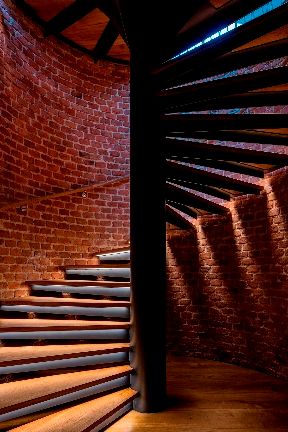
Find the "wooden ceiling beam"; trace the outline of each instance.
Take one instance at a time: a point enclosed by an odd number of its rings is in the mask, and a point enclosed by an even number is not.
[[[208,171],[201,169],[195,168],[183,163],[171,161],[167,161],[166,164],[166,176],[171,179],[180,180],[194,183],[198,183],[202,184],[206,186],[215,186],[219,188],[226,188],[238,191],[244,194],[257,194],[261,192],[263,188],[259,185],[250,183],[246,181],[240,180],[222,175],[214,172]]]
[[[60,33],[85,16],[91,12],[95,9],[99,7],[99,0],[75,0],[72,4],[68,6],[57,15],[47,22],[45,26],[46,34],[56,34]]]
[[[205,167],[215,168],[215,169],[227,171],[246,175],[251,176],[258,178],[264,178],[264,171],[262,168],[258,168],[254,166],[250,166],[250,165],[237,162],[229,161],[218,160],[206,158],[181,156],[177,157],[173,156],[170,160],[189,163]]]
[[[163,151],[168,159],[174,155],[181,155],[195,157],[209,158],[217,160],[221,159],[230,161],[254,163],[259,164],[288,165],[288,155],[276,153],[268,151],[253,150],[215,144],[206,144],[183,139],[166,138],[163,143]]]
[[[270,12],[255,19],[223,35],[204,45],[200,49],[193,51],[189,54],[177,58],[161,66],[153,71],[154,76],[158,76],[157,80],[163,80],[177,77],[181,79],[182,74],[185,74],[200,65],[204,71],[209,68],[212,62],[219,57],[235,49],[240,47],[249,42],[286,24],[287,23],[288,5],[287,3]],[[174,53],[181,52],[181,45]]]
[[[211,201],[208,199],[198,195],[190,190],[178,185],[166,181],[166,199],[173,200],[177,201],[182,204],[195,207],[206,211],[215,214],[224,214],[228,212],[227,208],[221,205]]]
[[[201,179],[197,180],[190,179],[188,180],[184,179],[186,180],[180,179],[179,177],[169,176],[169,174],[166,178],[167,181],[171,183],[177,184],[184,187],[209,195],[213,197],[222,199],[228,201],[230,200],[233,195],[237,194],[237,192],[233,193],[232,192],[233,188],[231,186],[231,193],[228,192],[218,187],[210,186],[212,185],[206,186],[205,181],[203,182],[202,183]],[[239,196],[239,191],[238,194]]]
[[[193,103],[202,102],[202,105],[205,104],[207,99],[218,98],[222,99],[224,94],[227,99],[227,96],[234,95],[233,103],[237,103],[238,100],[241,101],[241,93],[287,83],[288,79],[287,67],[278,67],[280,68],[270,69],[254,73],[250,73],[206,82],[198,84],[194,84],[182,86],[165,90],[159,93],[161,106],[182,105],[186,103]],[[249,99],[249,103],[253,103],[253,98],[257,99],[257,94],[254,93],[245,97]],[[265,105],[265,93],[260,101]],[[287,93],[285,102],[285,95],[282,103],[288,103],[287,102]],[[269,97],[266,93],[267,100]],[[278,97],[281,97],[279,92]],[[276,92],[272,92],[274,95]]]
[[[93,51],[93,55],[95,59],[103,58],[107,58],[107,55],[116,40],[119,35],[119,32],[114,23],[111,19],[106,26],[95,47]]]
[[[187,138],[223,141],[239,142],[246,143],[266,144],[271,145],[279,145],[288,146],[288,135],[279,134],[273,133],[261,132],[254,130],[241,130],[243,131],[235,130],[228,131],[226,130],[214,130],[212,131],[194,131],[191,133],[183,133],[174,135],[180,138]]]
[[[250,129],[278,129],[287,127],[288,120],[288,116],[284,114],[223,114],[189,114],[186,113],[182,114],[170,114],[161,116],[162,125],[162,129],[165,134],[172,132],[184,132],[200,130],[221,130]]]
[[[287,105],[288,97],[288,91],[266,91],[261,92],[257,92],[238,94],[234,94],[230,96],[220,96],[216,98],[208,98],[198,102],[191,102],[183,104],[177,105],[178,110],[181,106],[181,111],[198,111],[211,110],[230,109],[237,108],[260,107],[283,105]],[[175,106],[168,109],[165,109],[165,113],[171,112],[175,111]]]

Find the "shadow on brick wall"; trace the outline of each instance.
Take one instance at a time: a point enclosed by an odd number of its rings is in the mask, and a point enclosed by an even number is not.
[[[288,256],[288,210],[287,173],[285,170],[265,180],[264,191],[260,196],[248,196],[240,197],[234,201],[229,217],[217,216],[197,221],[190,231],[174,230],[169,231],[167,239],[168,249],[168,305],[169,349],[178,354],[186,353],[195,356],[230,362],[253,368],[286,378],[288,374],[288,316],[288,286],[287,282]]]

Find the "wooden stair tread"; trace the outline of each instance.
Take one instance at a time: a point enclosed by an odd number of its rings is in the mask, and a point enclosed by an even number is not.
[[[29,296],[23,298],[3,300],[1,303],[3,305],[25,305],[48,306],[50,305],[55,306],[70,306],[91,307],[95,307],[99,308],[104,307],[130,307],[130,301],[106,300],[83,299],[67,298],[43,297]]]
[[[105,254],[111,254],[119,252],[130,251],[130,245],[126,245],[128,246],[114,249],[109,249],[103,250],[96,252],[95,256],[96,255],[97,256]]]
[[[23,382],[22,380],[3,384],[0,387],[0,414],[14,410],[50,399],[52,397],[56,397],[99,384],[128,375],[132,372],[132,368],[128,365],[124,366],[120,366],[77,372],[59,374],[38,378],[28,379]]]
[[[130,351],[130,345],[127,343],[113,343],[109,344],[88,344],[66,345],[29,346],[17,347],[0,347],[0,366],[15,365],[13,364],[33,363],[43,361],[47,361],[85,356],[99,355],[104,354],[122,351]]]
[[[74,320],[64,320],[42,319],[0,319],[0,333],[7,332],[13,332],[17,331],[20,332],[33,331],[72,330],[76,330],[119,329],[129,329],[130,324],[126,322],[112,321],[96,321]]]
[[[88,265],[82,265],[76,266],[78,265],[70,266],[65,266],[65,269],[73,270],[74,269],[86,269],[107,268],[128,268],[130,267],[130,263],[121,263],[123,264],[116,263],[106,264],[102,263],[104,264]]]
[[[29,286],[38,285],[42,285],[44,286],[49,285],[82,286],[89,286],[94,287],[101,286],[109,288],[110,287],[125,287],[130,286],[130,282],[110,281],[98,281],[76,280],[68,280],[63,279],[59,280],[46,280],[44,281],[40,280],[32,281],[28,281]]]
[[[137,396],[137,392],[134,390],[129,388],[109,394],[85,403],[79,404],[75,406],[47,416],[22,426],[12,429],[11,432],[82,432],[92,430],[104,420],[119,409],[131,402]]]

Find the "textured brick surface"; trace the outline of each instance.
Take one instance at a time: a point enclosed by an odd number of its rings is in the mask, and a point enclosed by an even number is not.
[[[101,62],[93,63],[90,59],[51,37],[44,39],[41,30],[28,19],[8,0],[0,0],[1,120],[0,130],[1,182],[0,201],[1,205],[18,200],[58,192],[128,174],[129,142],[128,136],[129,90],[129,77],[127,67]],[[169,349],[177,353],[185,353],[211,359],[223,360],[261,369],[282,377],[287,377],[288,311],[288,259],[287,245],[288,211],[287,173],[285,169],[265,180],[265,193],[258,197],[246,196],[233,201],[231,217],[208,217],[198,221],[190,231],[172,230],[168,231],[168,299]],[[24,280],[62,277],[61,265],[93,263],[95,250],[128,243],[129,230],[129,191],[127,185],[87,193],[88,197],[84,198],[79,194],[33,204],[23,211],[18,209],[0,212],[0,279],[1,297],[21,296],[28,292]],[[232,73],[246,73],[250,71],[287,65],[286,58],[276,62]],[[287,113],[287,107],[270,107],[269,112]],[[237,109],[228,112],[240,113],[251,112]],[[271,147],[275,150],[287,152],[287,148]],[[252,112],[268,112],[264,110],[252,108]]]
[[[8,0],[0,0],[0,79],[1,91],[0,158],[1,162],[0,181],[0,205],[28,198],[61,192],[69,189],[109,180],[129,173],[129,71],[127,67],[106,62],[95,62],[81,53],[72,49],[53,37],[44,38],[42,30]],[[0,222],[1,276],[1,296],[21,295],[27,289],[22,284],[27,278],[50,277],[59,277],[58,265],[91,262],[92,252],[102,248],[126,244],[129,239],[129,206],[128,185],[90,192],[85,200],[80,194],[44,202],[28,207],[27,212],[16,210],[2,212]]]
[[[197,221],[190,231],[170,230],[167,237],[168,249],[168,289],[169,309],[168,314],[169,336],[169,348],[176,353],[185,353],[211,359],[216,359],[257,368],[282,377],[288,377],[288,313],[288,239],[287,235],[288,223],[288,171],[284,168],[263,181],[266,190],[259,196],[246,196],[236,199],[231,206],[231,217],[211,216]]]

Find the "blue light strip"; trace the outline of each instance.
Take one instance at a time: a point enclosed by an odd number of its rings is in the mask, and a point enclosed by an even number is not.
[[[287,2],[287,0],[272,0],[250,13],[241,18],[235,22],[215,33],[209,36],[203,40],[193,45],[171,58],[170,60],[173,60],[185,55],[221,36],[239,27],[244,24],[253,20],[281,6]]]

